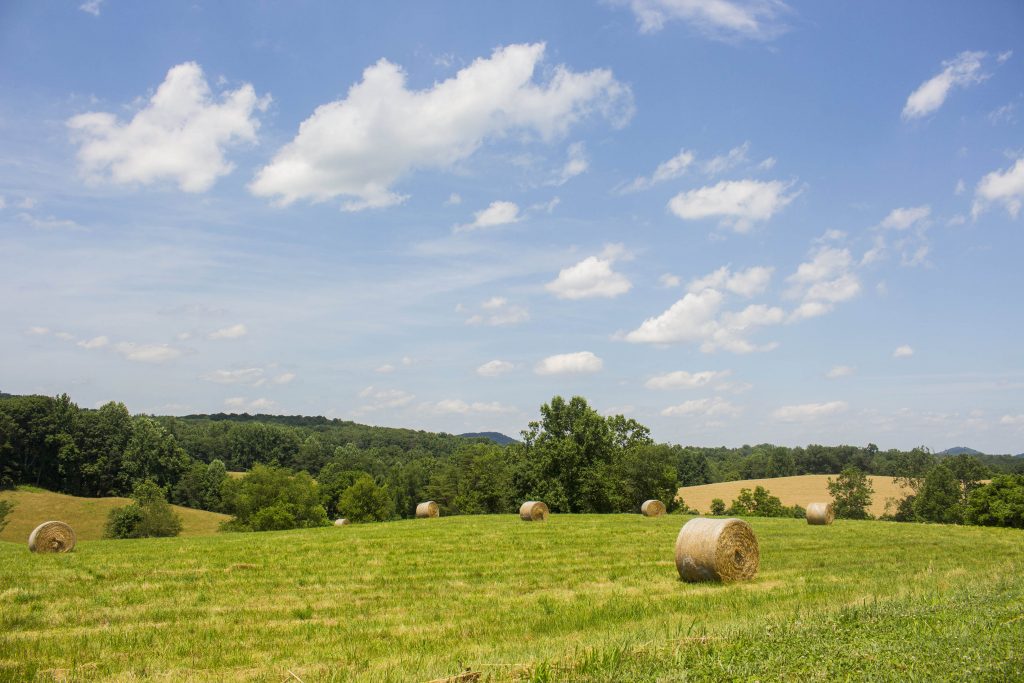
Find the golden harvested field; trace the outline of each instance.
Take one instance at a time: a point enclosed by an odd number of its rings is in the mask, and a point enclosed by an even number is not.
[[[96,498],[84,498],[34,489],[7,491],[0,494],[0,499],[13,501],[16,505],[9,517],[9,523],[0,534],[0,540],[25,543],[33,529],[40,523],[51,520],[65,521],[73,528],[79,541],[101,539],[108,514],[111,509],[131,503],[131,499],[118,497]],[[172,506],[182,518],[183,523],[182,536],[193,536],[210,535],[216,533],[221,522],[231,518],[226,515],[176,506]]]
[[[680,488],[678,494],[690,508],[695,508],[703,513],[709,512],[712,499],[720,498],[728,505],[738,496],[740,489],[762,486],[781,499],[783,504],[791,506],[797,504],[806,508],[810,502],[828,502],[832,500],[827,488],[828,478],[835,478],[839,475],[802,475],[769,479],[755,479],[726,482]],[[869,476],[874,490],[870,511],[875,517],[884,513],[886,501],[892,498],[899,499],[905,497],[910,491],[897,485],[894,478],[881,476]]]

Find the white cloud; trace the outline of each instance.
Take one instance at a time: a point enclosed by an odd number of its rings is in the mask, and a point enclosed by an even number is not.
[[[218,178],[231,172],[234,165],[224,159],[224,151],[229,146],[240,142],[255,143],[259,123],[253,116],[254,110],[266,110],[270,96],[259,98],[251,85],[245,84],[237,90],[223,93],[220,103],[215,100],[198,64],[189,62],[173,67],[146,106],[127,123],[122,123],[114,114],[106,112],[89,112],[69,119],[67,125],[80,143],[78,158],[82,172],[91,179],[106,178],[115,183],[128,184],[138,183],[147,184],[162,180],[174,181],[185,192],[201,192],[209,189]]]
[[[894,350],[893,354],[892,354],[894,358],[901,358],[910,357],[914,355],[914,350],[911,346],[907,345],[902,345]]]
[[[780,17],[790,9],[780,0],[628,0],[642,33],[653,33],[661,30],[666,22],[680,20],[693,26],[710,37],[725,39],[744,38],[766,40],[774,37],[785,29]]]
[[[41,326],[33,326],[28,329],[28,333],[34,335],[44,335],[49,334],[50,330],[49,328]]]
[[[517,412],[516,408],[504,405],[498,402],[468,402],[458,399],[445,399],[432,404],[423,405],[426,410],[437,414],[459,414],[463,415],[476,414],[504,414]]]
[[[690,400],[678,405],[667,407],[661,411],[661,415],[670,417],[674,416],[691,417],[733,417],[741,414],[741,409],[728,401],[719,397],[706,398]]]
[[[259,386],[265,382],[264,371],[262,368],[245,368],[233,370],[216,370],[200,377],[204,380],[220,384],[241,384]]]
[[[301,125],[295,138],[277,152],[273,160],[258,172],[249,189],[258,196],[276,197],[283,206],[298,200],[326,201],[339,196],[354,198],[343,206],[350,210],[391,205],[405,200],[390,187],[404,176],[417,169],[446,169],[470,156],[487,141],[514,132],[533,133],[547,141],[563,135],[577,123],[596,111],[619,127],[632,118],[632,93],[605,68],[575,73],[562,64],[544,72],[551,76],[544,84],[533,79],[545,54],[544,43],[505,46],[495,49],[489,58],[479,58],[449,79],[417,92],[407,88],[405,71],[384,59],[364,70],[362,80],[351,87],[345,98],[319,106]]]
[[[672,198],[668,205],[673,214],[684,220],[699,220],[707,218],[719,217],[722,224],[740,233],[748,232],[755,222],[768,220],[796,197],[796,193],[786,194],[791,184],[774,181],[748,180],[722,181],[712,186],[707,186],[681,193]]]
[[[521,220],[518,205],[512,202],[504,201],[494,201],[486,208],[474,213],[474,220],[470,223],[453,226],[453,231],[457,233],[471,230],[490,228],[517,222]]]
[[[699,292],[705,289],[723,289],[747,298],[752,297],[763,292],[767,287],[774,271],[773,267],[752,267],[742,271],[732,272],[726,265],[705,276],[692,281],[688,287],[689,292]]]
[[[987,116],[989,122],[993,125],[997,125],[1003,123],[1011,123],[1015,121],[1015,112],[1017,107],[1016,103],[1012,102],[1001,106],[990,112]]]
[[[247,327],[243,324],[240,323],[217,330],[209,334],[208,338],[212,340],[229,339],[239,338],[247,334]]]
[[[556,196],[551,199],[552,200],[531,205],[530,209],[536,211],[542,211],[546,213],[551,214],[554,210],[561,202],[560,197]]]
[[[82,226],[72,220],[66,219],[60,219],[53,216],[40,217],[24,212],[17,214],[18,219],[35,229],[44,230],[83,230]]]
[[[696,158],[693,152],[681,149],[679,153],[670,159],[661,163],[650,177],[639,176],[619,191],[622,193],[632,192],[647,189],[654,185],[683,175]]]
[[[535,368],[535,373],[539,375],[572,374],[598,373],[603,367],[603,361],[593,353],[588,351],[563,354],[550,356],[542,360]]]
[[[616,259],[629,256],[622,245],[608,245],[600,256],[590,256],[572,266],[561,270],[556,279],[546,284],[545,288],[559,298],[573,300],[598,297],[613,298],[629,291],[632,285],[628,278],[612,270],[612,265]]]
[[[997,61],[999,64],[1003,64],[1011,58],[1013,54],[1013,50],[1008,50],[998,54]]]
[[[956,58],[943,62],[943,71],[920,85],[908,98],[902,112],[903,119],[907,120],[924,117],[940,108],[954,87],[966,87],[982,81],[985,77],[981,74],[982,60],[986,56],[986,52],[972,52],[966,51],[960,53]]]
[[[848,404],[842,400],[823,403],[812,403],[783,406],[773,411],[773,417],[779,421],[788,422],[794,422],[809,421],[842,413],[847,410]]]
[[[791,312],[788,321],[793,322],[823,315],[831,311],[835,304],[852,299],[860,293],[861,289],[860,281],[852,271],[852,258],[848,248],[822,247],[812,253],[811,260],[800,264],[795,272],[786,279],[792,285],[786,295],[792,298],[798,298],[802,300],[795,310]]]
[[[479,366],[476,370],[477,374],[484,377],[495,377],[510,372],[514,369],[514,365],[509,362],[501,360],[493,360]]]
[[[460,205],[462,202],[462,197],[457,193],[453,192],[444,203],[446,205]]]
[[[962,195],[966,190],[966,185],[963,179],[959,179],[955,185],[954,194],[957,195]]]
[[[90,349],[102,348],[109,345],[110,341],[107,336],[98,336],[91,339],[79,341],[77,345],[83,348]]]
[[[682,388],[697,388],[709,385],[729,376],[732,372],[726,371],[704,371],[692,373],[685,371],[675,371],[648,379],[645,383],[645,387],[649,389],[664,390]]]
[[[1020,425],[1024,425],[1024,414],[1011,415],[1007,414],[1002,416],[999,422],[1003,425],[1015,426]]]
[[[241,409],[246,411],[251,410],[257,411],[271,408],[275,405],[274,401],[264,398],[259,398],[249,401],[241,397],[228,398],[224,402],[225,406],[235,409]]]
[[[164,344],[138,344],[131,342],[122,342],[115,345],[115,350],[129,360],[138,362],[161,363],[176,359],[183,354],[180,350]]]
[[[774,168],[777,162],[777,160],[773,157],[768,157],[761,161],[757,166],[758,170],[768,171]]]
[[[54,332],[54,336],[64,341],[74,341],[75,337],[71,334],[67,332],[63,331],[59,331],[55,333]]]
[[[771,350],[774,344],[758,347],[744,338],[758,327],[777,324],[784,320],[784,312],[779,308],[759,304],[749,306],[741,311],[719,313],[725,295],[715,289],[706,289],[700,292],[689,292],[661,315],[647,319],[636,329],[626,334],[625,339],[630,342],[664,344],[687,342],[700,342],[702,352],[710,352],[720,348],[736,353]]]
[[[830,369],[826,375],[827,379],[836,379],[853,375],[856,369],[850,366],[836,365]]]
[[[285,372],[274,377],[273,381],[275,384],[282,385],[287,384],[291,382],[296,378],[296,374],[291,372]]]
[[[359,392],[358,397],[367,401],[355,411],[361,413],[370,412],[392,408],[404,407],[414,400],[415,395],[400,389],[383,389],[370,385]]]
[[[673,274],[666,273],[659,276],[658,282],[661,287],[666,288],[672,288],[680,286],[681,282],[681,278]]]
[[[931,211],[929,204],[917,207],[899,208],[892,210],[880,224],[882,228],[897,230],[906,230],[916,225],[920,226],[928,221]]]
[[[464,322],[468,325],[477,325],[502,326],[518,324],[529,320],[529,312],[525,307],[509,303],[504,297],[493,297],[481,304],[481,312],[473,314]],[[466,308],[460,304],[456,307],[457,312],[465,312]]]
[[[104,0],[88,0],[79,6],[79,10],[93,15],[94,16],[100,16],[101,10],[101,6]]]
[[[585,151],[585,147],[583,142],[578,142],[569,146],[568,151],[568,158],[557,179],[553,184],[558,185],[562,185],[572,178],[577,176],[585,172],[589,169],[589,163]]]
[[[987,174],[979,181],[975,191],[975,197],[972,208],[972,217],[977,218],[990,204],[998,202],[1003,204],[1008,214],[1013,218],[1017,218],[1024,202],[1024,158],[1018,158],[1012,167],[1001,172],[997,170]]]
[[[387,363],[382,365],[375,369],[375,372],[381,374],[389,374],[395,372],[395,367],[391,364]]]
[[[726,154],[716,156],[703,164],[703,169],[704,173],[710,176],[720,175],[748,161],[747,155],[750,145],[749,141],[737,147],[733,148]],[[771,165],[775,165],[773,159]]]

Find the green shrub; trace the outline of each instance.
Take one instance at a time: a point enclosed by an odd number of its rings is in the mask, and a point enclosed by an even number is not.
[[[1024,529],[1024,474],[995,476],[990,483],[979,487],[970,492],[967,507],[967,517],[971,524],[1009,527]]]
[[[225,479],[222,488],[222,500],[225,511],[234,515],[234,519],[223,526],[228,530],[253,531],[324,526],[328,524],[327,514],[321,502],[321,494],[317,484],[306,472],[293,473],[288,469],[257,464],[243,479]]]
[[[802,517],[806,512],[798,506],[791,507],[783,505],[778,497],[771,495],[769,491],[761,486],[756,486],[754,490],[742,488],[738,496],[733,502],[729,509],[724,511],[724,514],[747,516],[770,517]]]
[[[725,503],[722,499],[718,498],[714,498],[711,502],[710,510],[710,514],[716,516],[721,516],[726,514],[726,507]]]
[[[115,508],[110,511],[105,529],[105,537],[110,538],[121,538],[170,537],[177,536],[183,527],[180,516],[176,514],[167,501],[165,491],[151,480],[145,480],[136,485],[132,495],[135,502],[126,506]]]
[[[364,475],[359,478],[342,493],[338,505],[339,514],[355,522],[386,521],[395,518],[395,509],[394,500],[387,486],[378,486],[369,475]]]

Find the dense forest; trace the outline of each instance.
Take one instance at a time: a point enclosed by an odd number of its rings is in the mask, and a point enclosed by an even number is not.
[[[110,402],[97,409],[79,408],[67,395],[56,396],[0,396],[0,489],[25,484],[80,496],[130,495],[142,482],[155,482],[175,504],[236,514],[244,526],[282,527],[300,520],[306,509],[321,508],[327,516],[343,515],[370,520],[413,516],[417,502],[435,499],[445,514],[512,512],[524,499],[544,499],[554,512],[634,512],[645,498],[659,498],[672,504],[678,487],[731,480],[810,474],[835,474],[845,469],[904,478],[919,485],[943,461],[955,472],[969,472],[974,481],[1002,473],[1024,473],[1024,458],[1005,456],[937,456],[924,449],[882,451],[872,443],[864,447],[811,445],[794,448],[764,444],[737,448],[684,446],[654,443],[646,426],[622,416],[602,417],[583,398],[555,399],[540,407],[540,419],[530,423],[519,441],[502,446],[486,438],[369,426],[321,417],[219,414],[178,417],[131,415],[123,403]],[[279,506],[256,522],[247,522],[243,512],[264,499]],[[230,478],[228,471],[252,472],[245,479]]]

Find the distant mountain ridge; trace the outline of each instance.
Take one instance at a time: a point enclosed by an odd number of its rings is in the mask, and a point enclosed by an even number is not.
[[[973,455],[985,455],[985,453],[968,447],[961,446],[957,446],[942,451],[936,454],[938,455],[953,456],[962,454]]]
[[[495,443],[504,446],[513,443],[518,443],[517,440],[501,433],[497,432],[479,432],[475,433],[467,433],[459,434],[458,436],[466,438],[485,438],[489,439]]]

